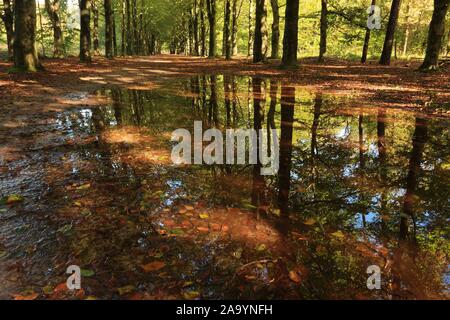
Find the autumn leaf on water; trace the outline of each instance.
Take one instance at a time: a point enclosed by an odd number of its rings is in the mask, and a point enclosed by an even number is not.
[[[191,300],[196,299],[200,297],[200,292],[196,291],[188,291],[183,293],[183,297],[187,300]]]
[[[298,272],[294,270],[290,270],[292,271],[289,271],[289,276],[290,280],[291,280],[296,283],[300,283],[301,282],[301,278]]]
[[[316,224],[316,220],[312,218],[311,218],[307,219],[307,220],[303,222],[303,224],[312,226],[312,225]]]
[[[152,272],[157,271],[165,267],[166,265],[164,262],[160,261],[155,261],[141,266],[145,273],[146,272]]]
[[[13,295],[14,300],[34,300],[38,297],[38,293],[31,293],[33,294],[25,295],[18,295],[20,294]]]

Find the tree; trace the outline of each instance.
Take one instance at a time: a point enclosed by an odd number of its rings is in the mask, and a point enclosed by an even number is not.
[[[253,62],[256,63],[265,61],[267,56],[267,5],[266,0],[256,0],[255,28],[254,38],[253,55]]]
[[[45,0],[45,6],[46,10],[51,22],[53,31],[53,47],[54,45],[53,56],[55,58],[62,58],[65,56],[64,41],[60,18],[59,14],[60,6],[60,0]]]
[[[225,0],[225,7],[224,28],[224,54],[227,60],[231,60],[232,50],[232,46],[231,31],[230,26],[231,28],[231,0]]]
[[[216,0],[206,0],[207,10],[208,19],[210,28],[209,37],[209,52],[208,56],[213,59],[216,55]]]
[[[200,13],[200,36],[201,48],[200,52],[201,56],[205,56],[206,54],[206,26],[204,13],[205,7],[205,0],[200,0],[200,9],[199,7]]]
[[[280,22],[279,7],[278,0],[271,0],[271,5],[273,16],[272,30],[271,49],[272,49],[271,54],[271,58],[276,60],[279,56],[279,52],[280,30]]]
[[[298,37],[298,29],[299,7],[299,0],[287,0],[286,6],[285,19],[285,28],[283,42],[283,50],[282,67],[284,68],[295,67],[297,64]]]
[[[324,60],[324,56],[326,52],[327,48],[327,39],[328,17],[328,0],[322,0],[321,3],[321,8],[320,29],[320,48],[319,59],[318,57],[319,62],[323,62]]]
[[[112,59],[113,57],[113,18],[112,5],[111,0],[104,0],[105,18],[105,54],[108,59]]]
[[[255,0],[249,0],[249,5],[248,24],[248,47],[247,45],[248,50],[247,55],[249,58],[253,51],[254,36],[253,31],[253,21],[254,17],[253,8],[253,1]]]
[[[232,56],[237,55],[238,51],[237,41],[238,25],[238,20],[240,16],[243,4],[243,0],[240,0],[239,9],[238,6],[238,0],[232,0],[232,25],[231,29],[232,35],[231,34],[232,48]]]
[[[371,33],[371,28],[370,30],[367,26],[366,31],[366,33],[364,42],[362,55],[361,62],[362,63],[366,63],[367,59],[368,52],[370,39]],[[372,0],[372,4],[371,2],[372,7],[376,5],[376,0]],[[372,16],[374,13],[374,11],[372,11],[371,14]]]
[[[8,56],[9,60],[13,60],[14,58],[13,53],[14,31],[14,18],[13,9],[11,4],[11,0],[3,0],[4,8],[3,7],[4,13],[1,17],[4,23],[6,31],[7,38]]]
[[[91,62],[91,39],[90,28],[91,6],[91,0],[79,0],[80,14],[80,62]]]
[[[91,5],[93,18],[93,27],[92,31],[93,45],[93,49],[94,55],[100,55],[99,48],[99,12],[96,0],[89,0],[91,1]]]
[[[393,0],[392,3],[386,34],[382,53],[379,64],[384,65],[390,65],[391,58],[393,47],[395,35],[401,4],[401,0]]]
[[[441,49],[443,36],[445,31],[445,19],[447,11],[449,6],[450,0],[434,0],[434,9],[432,18],[429,29],[427,46],[426,55],[423,63],[420,68],[422,70],[435,70],[439,67],[438,63],[439,55]]]
[[[14,17],[14,66],[19,70],[34,72],[42,68],[37,53],[35,46],[36,38],[36,0],[15,0]]]

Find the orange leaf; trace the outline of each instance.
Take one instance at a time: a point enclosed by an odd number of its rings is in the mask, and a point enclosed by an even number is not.
[[[16,300],[34,300],[38,297],[38,293],[32,293],[34,294],[26,295],[27,296],[21,295],[13,295],[15,301]]]
[[[300,283],[301,281],[300,275],[295,271],[293,270],[292,269],[289,273],[289,277],[292,281],[296,283]]]
[[[141,266],[144,271],[147,272],[152,272],[157,271],[165,267],[166,264],[164,262],[160,261],[156,261],[149,263],[145,265]]]

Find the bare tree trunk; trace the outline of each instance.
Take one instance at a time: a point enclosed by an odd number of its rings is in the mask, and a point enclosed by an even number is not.
[[[206,0],[208,16],[209,24],[210,28],[209,35],[209,51],[208,56],[213,59],[216,55],[216,0]]]
[[[193,17],[193,23],[194,43],[194,54],[195,56],[199,56],[199,41],[198,22],[198,14],[199,16],[198,7],[198,0],[194,0]]]
[[[96,0],[91,0],[92,2],[93,25],[92,33],[93,43],[93,54],[96,55],[100,55],[99,46],[99,12]]]
[[[91,34],[90,27],[91,5],[91,0],[79,0],[80,12],[80,61],[85,62],[91,62]]]
[[[122,12],[121,31],[121,50],[122,56],[125,56],[126,54],[126,39],[125,41],[126,33],[126,5],[125,0],[122,0]]]
[[[393,0],[390,13],[388,25],[387,29],[384,43],[383,50],[379,63],[382,65],[390,65],[392,52],[394,43],[395,33],[397,25],[401,4],[401,0]]]
[[[44,42],[44,33],[43,28],[42,17],[41,8],[39,2],[37,4],[37,8],[39,19],[39,26],[40,36],[39,38],[42,50],[42,56],[45,57],[46,57],[45,47]]]
[[[250,57],[253,51],[254,36],[253,29],[253,18],[254,20],[253,6],[254,0],[249,0],[249,6],[248,25],[248,51],[247,56]]]
[[[56,58],[64,58],[65,54],[64,40],[61,25],[61,21],[59,16],[60,4],[60,0],[45,0],[45,6],[46,10],[51,22],[53,31],[54,42],[54,46],[53,57]]]
[[[114,56],[118,56],[118,47],[117,40],[116,25],[115,12],[113,9],[112,14],[112,20],[113,44],[113,52]]]
[[[126,36],[125,34],[126,40],[126,49],[127,55],[133,55],[132,37],[131,22],[131,13],[130,0],[125,0],[126,10],[126,18],[127,22],[126,29]]]
[[[434,0],[434,9],[432,19],[430,24],[428,38],[426,55],[423,63],[420,68],[422,70],[435,70],[439,68],[439,55],[441,50],[442,42],[445,30],[445,19],[449,6],[450,0]]]
[[[403,49],[402,56],[406,56],[408,46],[410,31],[410,3],[408,2],[406,10],[405,25],[405,32],[403,45]]]
[[[5,25],[6,33],[7,37],[8,55],[9,60],[14,60],[13,50],[14,44],[14,17],[13,8],[11,2],[11,0],[3,0],[4,8],[4,15],[2,15],[2,19]]]
[[[321,9],[320,30],[320,48],[319,59],[318,57],[319,62],[323,62],[324,61],[324,57],[327,50],[327,40],[328,18],[328,0],[322,0],[321,3]]]
[[[280,22],[279,7],[278,0],[271,0],[271,4],[273,15],[272,32],[271,47],[272,49],[271,54],[271,58],[276,60],[279,56],[279,52],[280,32]]]
[[[267,36],[268,38],[267,29],[267,4],[266,0],[256,0],[255,28],[254,40],[253,57],[253,62],[256,63],[265,61],[267,56]]]
[[[372,31],[368,28],[366,28],[366,33],[363,48],[361,63],[366,63],[367,59],[368,52],[370,40],[371,32]],[[375,6],[376,4],[376,0],[372,0],[372,6]],[[375,13],[372,11],[371,15],[373,15]]]
[[[234,56],[238,54],[237,38],[238,28],[238,19],[239,19],[243,3],[243,0],[240,0],[240,4],[238,9],[238,0],[232,0],[232,25],[231,29],[232,34],[231,39],[232,37],[232,56]]]
[[[36,0],[16,0],[14,10],[14,28],[15,34],[14,39],[14,67],[20,70],[33,72],[42,68],[37,53],[35,46],[36,38]]]
[[[230,26],[231,28],[231,0],[225,0],[225,7],[224,28],[224,46],[225,44],[224,50],[225,56],[227,60],[231,59],[232,52],[231,31]]]
[[[205,7],[205,0],[200,0],[200,29],[201,49],[201,56],[206,56],[206,26],[204,13]]]
[[[113,57],[113,22],[112,5],[111,0],[104,0],[105,20],[105,55],[108,59],[112,59]]]
[[[282,67],[286,68],[295,67],[297,64],[298,37],[298,30],[299,8],[299,0],[287,0],[286,10],[285,17],[285,27],[283,43],[283,50]]]

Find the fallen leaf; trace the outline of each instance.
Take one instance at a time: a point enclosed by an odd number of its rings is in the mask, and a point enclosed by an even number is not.
[[[290,270],[292,271],[289,271],[289,276],[290,280],[291,280],[296,283],[300,283],[301,282],[301,278],[299,274],[294,270]]]
[[[312,218],[311,218],[307,219],[307,220],[303,222],[303,224],[307,225],[311,225],[309,226],[316,224],[316,220]]]
[[[191,300],[196,299],[200,297],[200,293],[197,291],[188,291],[183,293],[183,297],[187,300]]]
[[[81,276],[84,277],[90,277],[96,274],[95,273],[93,270],[85,269],[81,269]]]
[[[166,264],[164,262],[160,261],[155,261],[141,266],[145,273],[146,272],[152,272],[157,271],[165,267]]]
[[[13,295],[15,301],[16,300],[34,300],[38,297],[38,293],[31,293],[33,294],[25,295],[17,295],[19,294]]]
[[[85,184],[84,184],[76,188],[76,190],[86,190],[90,188],[91,188],[91,184],[89,183]]]
[[[19,202],[22,202],[24,200],[22,196],[15,194],[8,196],[7,201],[6,199],[6,204],[10,204],[9,205]]]
[[[205,227],[197,227],[197,230],[201,232],[209,232],[209,228]]]
[[[133,292],[135,290],[135,286],[131,285],[128,285],[123,287],[117,288],[117,290],[119,294],[119,295],[123,295]]]
[[[206,213],[201,213],[203,214],[199,214],[199,217],[202,219],[208,219],[209,217],[210,216]]]
[[[345,236],[342,232],[342,231],[339,230],[331,234],[334,237],[342,241],[343,239],[344,241]]]

